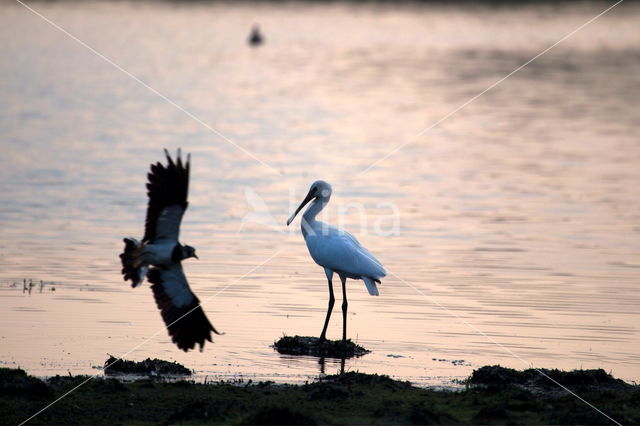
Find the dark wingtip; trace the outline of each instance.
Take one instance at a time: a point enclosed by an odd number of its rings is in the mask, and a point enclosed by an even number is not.
[[[181,150],[182,149],[178,148],[177,153],[177,160],[176,162],[178,169],[182,170],[186,168],[183,165],[181,154]]]

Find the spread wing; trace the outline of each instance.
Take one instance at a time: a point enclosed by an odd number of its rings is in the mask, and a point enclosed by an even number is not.
[[[183,163],[178,149],[176,161],[171,158],[166,148],[165,153],[168,162],[166,166],[160,163],[152,164],[148,177],[147,189],[149,198],[143,242],[147,242],[160,239],[178,240],[181,219],[188,205],[187,201],[189,180],[190,156],[187,156],[187,161]]]
[[[200,305],[200,301],[190,289],[180,263],[176,263],[166,268],[154,267],[148,273],[147,278],[152,284],[152,288],[155,300],[172,340],[178,347],[186,352],[194,348],[197,343],[202,352],[206,340],[212,341],[211,332],[220,334],[209,321]]]

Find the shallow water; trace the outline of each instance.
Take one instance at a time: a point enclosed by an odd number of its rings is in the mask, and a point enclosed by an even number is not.
[[[603,10],[604,4],[504,8],[348,5],[263,5],[72,2],[32,3],[36,10],[198,118],[198,122],[17,3],[0,3],[0,256],[0,359],[3,365],[19,366],[36,375],[96,373],[109,354],[139,360],[150,357],[179,361],[202,377],[299,382],[340,370],[340,361],[278,355],[269,345],[283,334],[319,335],[328,298],[324,274],[308,255],[298,228],[283,225],[314,179],[331,181],[334,192],[325,220],[349,228],[384,264],[389,272],[377,297],[369,297],[362,282],[349,281],[349,336],[374,352],[345,362],[345,369],[389,375],[423,385],[448,385],[486,363],[513,367],[602,368],[627,381],[639,378],[640,178],[638,133],[640,88],[639,6],[621,5],[373,167],[368,167]],[[216,327],[225,333],[201,352],[180,353],[167,336],[148,288],[132,289],[121,280],[117,255],[124,235],[141,236],[146,204],[144,182],[148,164],[161,159],[163,146],[192,153],[191,204],[183,223],[181,240],[196,247],[201,260],[184,263],[190,282]],[[253,50],[244,43],[253,22],[260,22],[268,42]],[[342,331],[339,296],[328,334],[337,339]],[[30,293],[22,290],[24,278],[37,283]]]

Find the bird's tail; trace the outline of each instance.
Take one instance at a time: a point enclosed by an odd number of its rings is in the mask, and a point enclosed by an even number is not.
[[[380,279],[376,279],[371,277],[362,277],[363,281],[364,281],[368,291],[370,295],[374,296],[378,296],[379,294],[376,283],[381,283]]]
[[[130,280],[134,288],[141,285],[148,271],[148,265],[141,261],[141,255],[144,249],[144,244],[133,238],[124,238],[125,247],[124,251],[120,255],[122,266],[122,273],[125,281]]]

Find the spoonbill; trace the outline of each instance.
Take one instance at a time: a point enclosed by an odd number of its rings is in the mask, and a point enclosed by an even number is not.
[[[140,286],[146,277],[150,283],[156,303],[173,342],[185,352],[194,348],[197,342],[202,352],[205,340],[212,341],[211,332],[220,334],[209,321],[200,305],[200,301],[190,289],[181,264],[182,260],[193,257],[198,258],[193,247],[181,244],[178,240],[182,217],[188,206],[187,196],[188,192],[190,164],[190,154],[183,164],[179,149],[175,162],[165,148],[165,154],[168,164],[164,165],[159,162],[150,166],[147,187],[149,201],[147,211],[144,237],[141,242],[132,237],[124,238],[125,248],[120,256],[122,264],[122,273],[125,281],[130,280],[134,288]]]
[[[338,274],[342,284],[343,302],[342,306],[343,318],[343,341],[346,341],[347,313],[348,302],[346,292],[346,278],[363,280],[370,295],[375,296],[379,295],[376,283],[381,283],[380,279],[386,275],[384,267],[370,252],[359,243],[355,237],[346,231],[316,220],[316,216],[329,202],[332,192],[332,188],[326,181],[318,180],[312,184],[308,193],[299,206],[287,221],[287,227],[304,206],[313,200],[311,204],[303,214],[301,222],[301,230],[311,257],[319,266],[323,267],[328,280],[329,294],[328,308],[323,328],[320,337],[321,342],[326,340],[326,332],[335,301],[332,282],[334,272]]]

